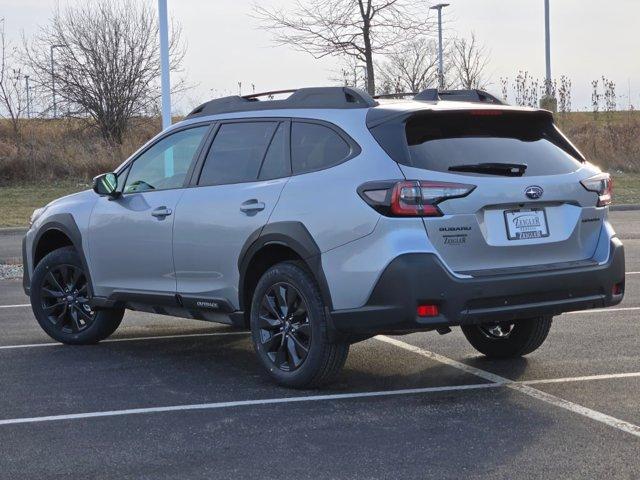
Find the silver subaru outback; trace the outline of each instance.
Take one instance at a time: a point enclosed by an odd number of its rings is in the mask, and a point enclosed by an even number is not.
[[[618,304],[624,295],[624,250],[607,218],[612,186],[610,177],[588,162],[555,125],[549,111],[509,107],[484,91],[424,91],[409,99],[375,99],[357,88],[300,88],[281,101],[259,95],[216,99],[201,105],[181,121],[152,139],[113,172],[97,176],[92,189],[62,198],[35,212],[23,243],[24,285],[39,325],[55,340],[69,344],[92,344],[107,338],[120,325],[125,309],[224,323],[250,330],[259,361],[274,380],[289,387],[311,387],[331,380],[344,364],[351,344],[381,333],[397,334],[434,330],[444,335],[457,325],[477,351],[491,357],[515,357],[534,352],[546,338],[555,314]]]

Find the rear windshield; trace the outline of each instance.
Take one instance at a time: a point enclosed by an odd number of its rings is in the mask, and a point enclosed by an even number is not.
[[[409,149],[411,166],[436,171],[449,172],[451,167],[491,163],[526,164],[525,176],[562,174],[576,171],[581,166],[581,161],[571,154],[572,148],[557,130],[549,119],[538,116],[506,113],[493,116],[490,111],[486,113],[457,112],[420,115],[410,118],[406,124],[406,137]],[[482,173],[465,172],[464,175],[486,175]]]

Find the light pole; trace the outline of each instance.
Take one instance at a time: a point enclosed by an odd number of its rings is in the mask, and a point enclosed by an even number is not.
[[[439,38],[438,71],[438,77],[439,89],[444,89],[444,78],[443,55],[443,46],[442,23],[442,9],[450,5],[446,3],[441,3],[429,8],[433,10],[437,10],[438,14],[438,34]]]
[[[56,100],[55,83],[54,60],[54,49],[63,47],[66,45],[58,44],[54,44],[50,46],[51,73],[52,96],[53,106],[53,118],[57,118],[57,107]]]
[[[170,87],[170,75],[169,52],[168,31],[167,8],[167,0],[158,0],[159,22],[160,48],[161,72],[162,117],[162,128],[165,129],[171,125],[171,110]]]
[[[547,96],[551,96],[551,70],[550,47],[550,9],[549,0],[545,0],[545,44],[546,66],[546,82],[545,91]]]

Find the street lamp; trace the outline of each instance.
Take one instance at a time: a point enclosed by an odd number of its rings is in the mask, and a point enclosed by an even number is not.
[[[438,24],[439,46],[439,53],[438,57],[439,67],[438,71],[439,83],[439,88],[444,90],[444,78],[443,55],[443,47],[442,24],[442,9],[450,5],[451,4],[445,3],[440,3],[429,8],[432,10],[438,10]]]
[[[162,126],[163,130],[167,128],[171,125],[171,110],[170,87],[170,76],[169,53],[168,32],[167,9],[167,0],[158,0],[159,22],[160,49],[161,71],[161,85],[162,107]]]
[[[550,9],[549,0],[545,0],[545,46],[546,68],[546,87],[545,91],[547,96],[551,96],[551,70],[550,47]]]
[[[54,49],[61,48],[65,46],[64,44],[54,44],[50,46],[51,73],[52,94],[53,108],[53,118],[57,118],[57,106],[56,101],[55,84],[54,61]]]

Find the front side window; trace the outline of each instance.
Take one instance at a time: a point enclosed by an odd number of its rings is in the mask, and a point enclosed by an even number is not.
[[[345,160],[351,153],[350,145],[333,130],[326,126],[318,124],[301,122],[293,122],[291,133],[291,149],[293,173],[298,174],[327,168],[338,164]]]
[[[199,180],[198,185],[217,185],[256,181],[264,158],[278,126],[278,122],[243,122],[241,123],[229,123],[221,125],[208,152]]]
[[[203,139],[210,126],[201,126],[179,131],[163,138],[139,156],[130,167],[123,193],[129,193],[178,188],[183,186],[188,170]]]

